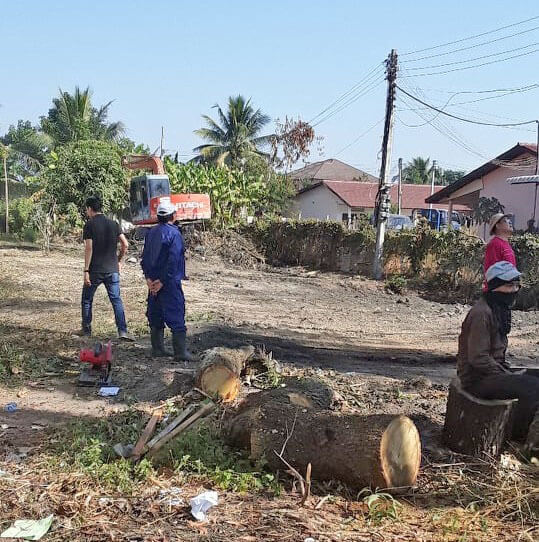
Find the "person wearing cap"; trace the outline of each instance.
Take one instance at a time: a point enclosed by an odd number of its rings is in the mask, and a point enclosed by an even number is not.
[[[148,285],[147,316],[151,331],[152,357],[165,357],[171,355],[164,347],[164,326],[168,326],[172,332],[173,353],[175,361],[190,361],[191,357],[186,348],[185,303],[181,281],[186,279],[185,266],[185,251],[183,239],[179,229],[174,223],[176,211],[175,206],[168,200],[163,200],[157,208],[158,224],[149,230],[146,236],[141,263],[142,269]]]
[[[509,239],[513,233],[513,227],[509,215],[498,213],[491,217],[489,224],[489,231],[492,238],[487,245],[485,252],[483,269],[485,274],[490,267],[497,262],[502,261],[507,261],[516,266],[516,260],[514,252],[509,242]],[[483,284],[483,292],[487,291],[486,279]]]
[[[468,313],[463,323],[459,339],[457,361],[457,372],[463,388],[474,396],[487,400],[506,399],[518,399],[517,408],[513,430],[513,438],[518,441],[528,437],[527,445],[530,450],[539,449],[539,378],[530,374],[513,372],[506,360],[507,337],[511,329],[511,309],[520,286],[520,273],[510,261],[500,261],[489,267],[486,274],[487,290]]]

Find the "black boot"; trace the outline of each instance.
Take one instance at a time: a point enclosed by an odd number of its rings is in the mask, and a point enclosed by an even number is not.
[[[164,342],[164,328],[151,328],[151,341],[152,351],[151,353],[152,357],[171,357],[173,354],[165,349]]]
[[[182,331],[178,332],[172,332],[172,340],[174,352],[174,361],[183,361],[188,362],[193,360],[192,355],[187,351],[186,344],[186,331]]]

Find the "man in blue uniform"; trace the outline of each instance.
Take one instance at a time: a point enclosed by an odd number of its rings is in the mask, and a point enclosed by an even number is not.
[[[146,235],[141,264],[149,289],[148,297],[147,316],[151,330],[152,357],[165,357],[170,355],[164,348],[164,326],[166,325],[171,329],[175,361],[190,361],[191,357],[186,348],[185,303],[181,281],[186,279],[185,268],[185,250],[182,236],[178,228],[174,223],[176,210],[174,205],[169,201],[164,201],[157,207],[158,225],[150,229]]]

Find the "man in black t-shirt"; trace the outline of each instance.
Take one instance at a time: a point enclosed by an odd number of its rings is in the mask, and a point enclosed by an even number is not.
[[[83,236],[85,247],[84,274],[84,282],[82,294],[82,333],[87,336],[91,336],[92,305],[95,292],[100,284],[104,284],[114,311],[115,319],[119,337],[125,340],[131,340],[128,334],[123,304],[120,295],[120,272],[121,262],[128,248],[128,242],[115,221],[109,219],[102,214],[102,207],[101,200],[96,196],[91,196],[86,201],[86,213],[89,219],[84,227]],[[120,243],[120,250],[118,254],[118,243]]]

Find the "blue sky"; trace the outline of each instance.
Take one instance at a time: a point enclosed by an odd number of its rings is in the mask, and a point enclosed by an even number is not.
[[[443,106],[453,92],[522,87],[539,82],[539,52],[483,67],[433,76],[410,77],[414,75],[469,65],[413,71],[409,68],[455,62],[539,43],[539,29],[476,48],[416,62],[403,62],[539,27],[539,19],[473,40],[411,56],[402,54],[474,35],[539,15],[537,2],[476,1],[472,2],[378,2],[301,0],[245,1],[96,0],[92,2],[19,0],[2,3],[0,23],[2,58],[0,65],[0,134],[19,119],[36,120],[47,111],[59,88],[71,91],[75,85],[92,87],[96,106],[114,98],[110,119],[124,121],[130,137],[155,149],[159,143],[161,125],[165,127],[165,148],[187,157],[200,141],[192,132],[202,125],[200,114],[212,114],[211,105],[225,103],[229,95],[240,93],[252,98],[254,104],[275,119],[287,115],[310,120],[382,62],[392,48],[397,48],[404,69],[399,79],[407,88],[420,89],[427,101]],[[435,158],[445,167],[471,169],[519,141],[536,141],[533,125],[520,130],[474,126],[443,119],[442,135],[429,124],[412,128],[404,126],[426,123],[412,111],[399,111],[396,122],[393,168],[399,156],[406,160],[419,155]],[[350,146],[352,142],[384,117],[386,84],[376,71],[363,87],[367,93],[316,127],[317,135],[324,136],[321,153],[314,148],[309,161],[336,157],[372,173],[378,173],[382,122]],[[453,113],[494,122],[539,119],[539,89],[447,109]],[[456,102],[479,99],[493,94],[466,94],[452,98]],[[535,45],[511,54],[539,49]],[[435,114],[422,111],[427,121]],[[398,109],[410,107],[399,100]],[[505,57],[500,55],[476,63]]]

